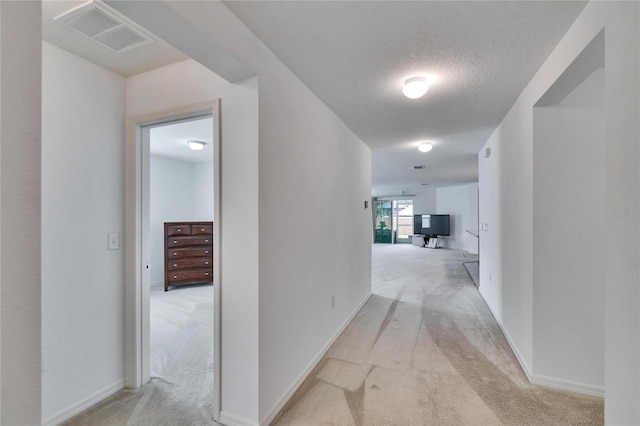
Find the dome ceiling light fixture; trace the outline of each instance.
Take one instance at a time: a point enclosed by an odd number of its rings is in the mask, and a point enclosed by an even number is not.
[[[188,140],[187,143],[190,149],[195,151],[199,151],[203,150],[206,144],[206,142],[195,140]]]
[[[425,153],[431,151],[433,147],[431,143],[429,142],[423,142],[418,145],[418,150],[421,152]]]
[[[402,93],[408,98],[413,99],[417,99],[421,97],[428,91],[429,87],[426,78],[422,76],[416,76],[406,79],[403,86]]]

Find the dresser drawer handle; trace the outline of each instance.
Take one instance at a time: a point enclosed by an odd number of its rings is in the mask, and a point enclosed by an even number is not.
[[[208,276],[209,274],[210,273],[205,273],[205,276]]]
[[[207,250],[206,249],[205,254],[208,254],[210,252]]]
[[[175,264],[172,266],[176,267],[179,265]]]
[[[179,253],[175,252],[173,254],[174,256],[178,256],[176,255]]]
[[[210,263],[207,261],[206,260],[205,265],[208,265]]]
[[[203,228],[201,228],[201,231],[205,231],[205,229]]]
[[[175,274],[173,278],[176,279],[179,277],[176,275]]]
[[[177,232],[182,232],[182,230],[183,229],[179,228],[178,227]]]
[[[175,244],[177,244],[177,241],[175,240],[172,242]]]
[[[208,241],[210,240],[205,240],[206,243],[210,242]]]

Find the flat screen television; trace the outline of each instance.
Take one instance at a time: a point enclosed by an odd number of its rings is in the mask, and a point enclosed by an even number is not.
[[[419,234],[429,236],[450,236],[450,215],[436,214],[423,214],[421,215],[414,215],[414,234]]]

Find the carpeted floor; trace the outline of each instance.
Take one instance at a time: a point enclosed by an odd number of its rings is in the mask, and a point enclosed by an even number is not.
[[[139,390],[123,390],[112,397],[68,421],[65,425],[214,425],[213,414],[213,287],[209,285],[172,287],[166,293],[160,289],[152,289],[150,310],[151,320],[151,382]]]
[[[477,261],[465,261],[463,264],[469,275],[476,287],[479,287],[479,262]]]
[[[463,264],[471,259],[462,252],[451,250],[431,250],[408,245],[375,245],[373,251],[373,296],[285,407],[273,425],[355,425],[359,426],[422,425],[603,425],[603,403],[601,399],[581,396],[530,385],[524,375],[497,324],[479,295]]]
[[[481,298],[463,263],[475,260],[461,252],[452,250],[432,250],[409,245],[374,245],[373,250],[373,296],[281,412],[273,425],[315,426],[498,425],[603,425],[603,400],[530,385],[518,365],[500,329]],[[139,391],[125,390],[68,422],[72,425],[213,425],[211,419],[211,309],[212,287],[204,286],[153,293],[153,313],[161,318],[153,323],[159,328],[153,343],[157,357],[152,363],[154,380]]]

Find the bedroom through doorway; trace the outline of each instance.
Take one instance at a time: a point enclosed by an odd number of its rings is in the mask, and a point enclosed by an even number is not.
[[[203,420],[213,418],[213,229],[214,210],[213,199],[213,118],[210,116],[160,125],[150,129],[149,184],[149,197],[150,337],[150,380],[192,406]]]
[[[219,359],[220,229],[219,175],[220,169],[220,99],[209,102],[133,118],[130,122],[130,140],[135,142],[135,156],[132,149],[129,157],[135,165],[135,174],[130,175],[130,183],[136,177],[135,203],[137,212],[135,220],[138,237],[135,245],[137,278],[134,295],[137,299],[135,333],[135,357],[128,370],[132,388],[148,384],[165,399],[189,408],[190,418],[194,423],[206,423],[219,418],[219,403],[220,363]]]

